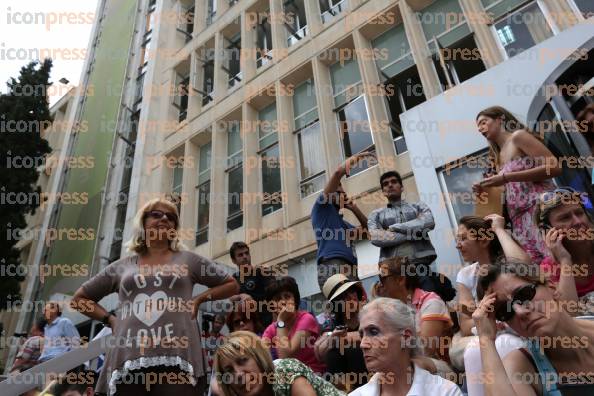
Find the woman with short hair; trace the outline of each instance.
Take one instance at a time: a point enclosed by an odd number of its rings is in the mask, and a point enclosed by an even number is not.
[[[295,358],[306,364],[316,373],[323,373],[326,366],[315,357],[314,345],[319,335],[319,327],[315,317],[308,312],[299,309],[300,295],[298,286],[294,278],[287,276],[270,282],[266,290],[266,298],[270,305],[276,320],[267,327],[262,335],[263,343],[269,347],[274,358]]]
[[[113,346],[107,349],[106,358],[96,391],[112,395],[194,395],[203,392],[206,382],[200,334],[195,320],[200,303],[231,297],[239,291],[238,283],[213,261],[183,249],[179,236],[179,219],[176,205],[164,199],[156,198],[143,205],[135,216],[133,235],[127,246],[133,254],[113,262],[85,283],[76,291],[72,302],[74,307],[92,319],[100,321],[113,329]],[[118,317],[111,314],[97,302],[111,293],[118,293],[119,301]],[[176,378],[176,384],[163,383],[149,384],[149,375],[155,374],[164,378]],[[194,298],[192,294],[194,284],[201,284],[211,288]],[[142,378],[132,382],[129,378]]]
[[[255,334],[245,331],[238,331],[229,335],[226,341],[217,351],[215,357],[215,372],[218,394],[225,396],[251,396],[256,395],[273,396],[344,396],[345,394],[339,391],[328,382],[313,373],[311,369],[299,360],[291,358],[272,360],[269,350]]]
[[[414,364],[412,358],[422,354],[420,342],[417,338],[413,310],[401,301],[390,298],[377,298],[364,306],[361,311],[359,332],[367,369],[374,374],[367,384],[357,389],[348,395],[362,396],[398,395],[419,396],[462,396],[462,393],[456,384],[439,376],[434,375]]]

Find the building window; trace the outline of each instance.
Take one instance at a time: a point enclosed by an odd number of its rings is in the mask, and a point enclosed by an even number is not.
[[[284,10],[286,19],[285,23],[288,33],[288,38],[287,42],[289,47],[295,44],[304,38],[307,34],[307,23],[304,5],[304,0],[289,0],[284,3]]]
[[[228,176],[227,225],[227,230],[231,231],[240,227],[243,225],[242,201],[243,187],[243,168],[242,164],[243,158],[243,144],[241,138],[239,122],[231,122],[229,125],[227,150],[228,158],[226,171]]]
[[[505,50],[508,57],[512,57],[541,42],[553,36],[553,32],[537,2],[532,3],[512,13],[505,15],[498,19],[494,26],[496,32],[496,36]],[[498,4],[494,4],[490,9],[495,9]]]
[[[482,60],[482,56],[474,39],[473,34],[465,20],[464,14],[458,0],[439,0],[426,7],[419,13],[423,29],[443,91],[448,89],[486,70],[485,66]],[[452,19],[448,16],[456,16]]]
[[[365,151],[375,151],[367,109],[364,96],[357,95],[361,88],[360,84],[361,78],[356,60],[348,60],[341,65],[340,61],[330,67],[330,71],[332,82],[334,95],[335,109],[339,125],[340,136],[342,143],[344,156],[348,158],[353,155]],[[370,165],[363,161],[356,167],[351,170],[351,175],[356,174],[366,169]],[[351,100],[354,95],[355,99]]]
[[[240,60],[241,54],[241,37],[240,33],[239,33],[229,40],[229,45],[227,48],[227,66],[226,71],[229,77],[228,84],[229,88],[236,86],[242,80],[242,76]]]
[[[303,198],[323,189],[325,182],[325,167],[324,160],[325,156],[321,142],[322,138],[317,107],[314,84],[312,80],[308,80],[294,88],[293,103],[293,110],[295,117],[295,133],[299,162],[299,176],[301,197]]]
[[[575,4],[582,14],[586,19],[590,17],[594,16],[594,1],[590,0],[574,0]]]
[[[179,212],[181,212],[181,207],[183,184],[183,164],[178,162],[173,169],[172,185],[171,194],[172,199],[176,204]]]
[[[468,161],[463,162],[453,167],[447,166],[438,173],[444,197],[446,198],[452,224],[457,224],[457,219],[467,215],[474,215],[475,211],[475,206],[472,200],[466,199],[454,199],[457,197],[467,197],[472,195],[472,185],[482,180],[488,169],[480,165],[489,164],[488,155],[485,151],[468,158]]]
[[[208,26],[212,24],[216,16],[217,10],[217,1],[219,0],[207,0],[206,26],[207,25]]]
[[[267,16],[265,16],[259,24],[255,27],[257,30],[257,44],[256,42],[257,50],[257,57],[256,62],[258,68],[269,63],[272,58],[269,52],[273,49],[272,44],[271,27],[270,22]],[[262,14],[264,15],[269,15],[269,11]]]
[[[203,76],[202,89],[202,105],[205,106],[213,100],[214,82],[214,59],[210,58],[204,62],[202,69]]]
[[[343,143],[344,154],[346,158],[365,151],[373,152],[375,150],[364,96],[360,96],[354,100],[337,110],[340,127],[340,133]],[[351,175],[354,175],[366,169],[370,165],[363,162],[351,170]]]
[[[200,147],[199,158],[199,172],[197,189],[198,197],[198,213],[196,237],[196,245],[202,244],[208,241],[209,212],[210,196],[210,185],[211,163],[211,143],[208,143]]]
[[[194,30],[194,26],[195,8],[192,0],[190,4],[180,1],[178,4],[178,9],[177,16],[178,14],[177,26],[177,31],[184,35],[185,41],[187,43],[192,39],[192,35]]]
[[[174,99],[173,104],[179,111],[178,121],[180,122],[184,121],[187,117],[189,88],[190,77],[176,74],[176,79]]]
[[[263,194],[262,211],[262,216],[274,212],[282,207],[281,196],[281,180],[278,137],[277,124],[276,104],[273,103],[260,111],[258,116],[259,142],[262,171],[262,190]]]
[[[372,46],[380,51],[383,50],[388,54],[387,58],[377,57],[376,62],[385,91],[385,95],[391,119],[390,126],[395,148],[397,155],[408,151],[404,137],[400,120],[400,114],[425,101],[425,97],[422,85],[410,48],[403,25],[399,24],[372,40]]]
[[[320,2],[321,15],[322,23],[326,23],[342,12],[347,8],[348,4],[348,0],[319,0]]]

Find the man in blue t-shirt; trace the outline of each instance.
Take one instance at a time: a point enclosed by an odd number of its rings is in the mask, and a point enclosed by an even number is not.
[[[367,218],[345,192],[341,182],[342,177],[349,174],[350,169],[365,157],[372,157],[371,153],[363,152],[349,158],[336,169],[312,208],[311,219],[318,247],[317,255],[318,269],[318,283],[321,291],[327,279],[334,274],[341,273],[353,280],[358,280],[357,267],[357,259],[353,241],[365,238],[367,229]],[[360,226],[356,227],[344,220],[340,211],[343,208],[350,210],[360,222]]]

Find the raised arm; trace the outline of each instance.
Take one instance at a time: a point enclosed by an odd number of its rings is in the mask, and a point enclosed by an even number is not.
[[[511,260],[518,260],[524,262],[530,262],[530,257],[524,250],[511,236],[505,229],[505,220],[502,216],[495,214],[490,214],[483,219],[491,221],[491,226],[495,233],[502,247],[506,259]]]
[[[555,228],[550,228],[545,237],[545,242],[548,248],[551,252],[555,260],[559,265],[559,279],[557,289],[560,295],[560,299],[566,301],[578,301],[578,297],[574,274],[573,271],[573,261],[571,255],[563,245],[563,240],[565,239],[565,235],[562,230]],[[577,315],[577,310],[569,310],[571,315]]]
[[[475,322],[479,336],[479,341],[481,357],[485,379],[485,385],[486,395],[491,396],[498,396],[502,395],[511,396],[535,396],[536,393],[533,387],[525,381],[511,381],[508,375],[508,372],[519,379],[524,378],[521,374],[531,372],[530,378],[536,378],[536,373],[524,364],[518,358],[522,353],[518,351],[510,352],[506,358],[506,366],[502,361],[497,351],[495,344],[495,340],[497,331],[494,313],[494,305],[496,298],[495,293],[490,293],[485,296],[473,314],[472,317]],[[511,355],[516,357],[512,359]]]
[[[323,191],[325,195],[331,194],[335,192],[340,184],[342,177],[349,174],[351,168],[357,164],[357,162],[366,157],[373,157],[373,153],[367,152],[362,152],[350,157],[342,164],[337,168],[331,176]]]

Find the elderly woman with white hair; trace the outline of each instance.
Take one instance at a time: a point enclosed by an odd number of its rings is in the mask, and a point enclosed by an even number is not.
[[[157,198],[146,203],[139,211],[134,220],[134,234],[127,247],[133,254],[112,263],[81,286],[74,295],[72,305],[82,313],[111,327],[114,337],[107,340],[107,355],[97,386],[97,392],[113,395],[189,395],[202,394],[206,384],[205,371],[200,336],[195,318],[200,304],[207,301],[227,298],[239,292],[238,283],[213,261],[183,249],[179,236],[179,218],[176,206],[168,200]],[[118,293],[119,305],[117,318],[97,302],[111,293]],[[194,284],[202,284],[210,288],[196,297],[192,296]]]
[[[412,362],[414,357],[421,354],[420,342],[417,338],[414,322],[414,312],[404,303],[398,300],[389,298],[376,298],[363,307],[360,313],[360,323],[359,330],[361,338],[361,348],[363,352],[367,369],[374,374],[367,384],[350,393],[349,395],[362,396],[382,396],[386,395],[419,396],[431,395],[450,396],[462,396],[462,393],[456,384],[441,377],[430,373]]]

